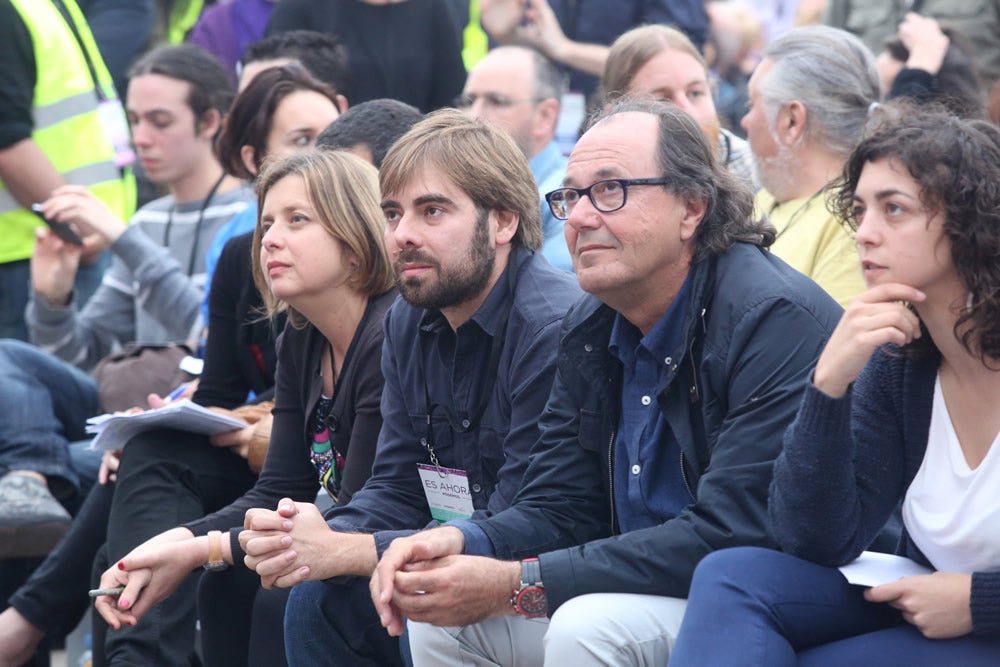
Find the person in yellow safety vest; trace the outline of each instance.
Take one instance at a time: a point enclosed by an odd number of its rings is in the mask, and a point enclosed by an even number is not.
[[[0,86],[0,337],[28,338],[23,314],[28,298],[29,262],[34,246],[34,231],[43,221],[29,209],[33,203],[47,200],[54,189],[66,183],[86,186],[118,215],[127,220],[135,208],[135,185],[128,166],[133,159],[125,117],[110,77],[83,16],[74,0],[0,0],[0,72],[5,73]],[[87,247],[95,256],[100,247]]]

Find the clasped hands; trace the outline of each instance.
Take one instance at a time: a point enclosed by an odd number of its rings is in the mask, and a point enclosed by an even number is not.
[[[374,539],[371,535],[332,531],[315,505],[282,499],[276,511],[260,509],[249,510],[239,540],[245,552],[244,563],[259,574],[264,588],[293,586],[306,580],[321,580],[341,575],[371,576],[370,587],[373,601],[382,623],[391,634],[398,636],[403,630],[403,618],[441,625],[457,625],[475,622],[512,611],[509,600],[520,581],[520,563],[463,555],[464,537],[456,527],[443,527],[396,539],[378,561]]]
[[[285,497],[278,504],[278,510],[252,509],[247,511],[243,530],[239,536],[239,542],[246,554],[244,564],[259,575],[264,588],[293,586],[304,581],[321,580],[344,575],[368,576],[374,568],[377,560],[374,538],[370,534],[339,532],[331,529],[315,504],[294,501]]]
[[[513,613],[509,599],[520,584],[520,563],[464,554],[464,536],[460,530],[450,525],[395,539],[384,553],[370,580],[371,595],[382,624],[392,636],[400,636],[404,629],[404,619],[444,626],[454,626],[474,623],[496,616]]]

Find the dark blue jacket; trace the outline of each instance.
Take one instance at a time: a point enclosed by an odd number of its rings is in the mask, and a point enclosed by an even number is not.
[[[693,266],[691,304],[686,316],[684,341],[674,356],[673,372],[657,394],[658,405],[680,444],[683,470],[692,501],[679,515],[657,526],[621,535],[613,528],[611,461],[619,415],[621,366],[607,348],[615,311],[590,296],[575,305],[565,320],[555,383],[542,422],[542,437],[533,450],[524,483],[512,508],[479,523],[499,558],[513,559],[539,555],[551,612],[572,596],[601,592],[643,593],[686,598],[695,565],[710,551],[737,545],[775,546],[766,511],[767,491],[784,430],[792,420],[811,369],[840,316],[842,310],[821,288],[765,250],[739,243],[724,254]]]
[[[891,345],[888,352],[875,352],[847,394],[834,400],[809,384],[797,417],[785,435],[784,451],[776,462],[769,507],[778,544],[788,553],[834,568],[854,560],[867,548],[902,499],[923,462],[929,434],[935,382],[941,359],[936,350],[918,359],[905,358],[897,347]],[[986,636],[1000,636],[1000,572],[973,573],[971,606],[974,633]],[[898,553],[926,565],[931,565],[904,531]]]
[[[553,382],[560,324],[570,306],[581,294],[574,275],[554,268],[539,253],[517,251],[511,255],[510,264],[477,312],[454,334],[439,312],[413,307],[400,298],[390,309],[385,320],[382,369],[385,380],[381,405],[383,422],[371,477],[346,506],[335,508],[327,517],[334,530],[374,532],[379,556],[394,538],[428,525],[432,519],[416,464],[431,464],[428,451],[419,443],[425,432],[427,410],[425,388],[434,403],[442,404],[451,397],[451,408],[457,421],[470,416],[479,402],[494,335],[506,317],[507,326],[497,375],[479,425],[464,432],[452,429],[442,408],[433,410],[433,448],[441,466],[466,471],[476,517],[485,517],[508,507],[520,486],[530,448],[538,438],[538,422]],[[441,354],[454,351],[454,366],[450,383],[425,385],[425,377],[441,376]],[[510,294],[508,273],[513,270],[517,276],[515,294]]]

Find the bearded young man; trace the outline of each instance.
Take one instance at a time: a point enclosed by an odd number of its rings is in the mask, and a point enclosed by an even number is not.
[[[566,310],[581,294],[572,274],[552,268],[538,251],[542,238],[536,187],[524,154],[505,131],[449,109],[428,117],[400,139],[385,157],[380,174],[387,241],[402,296],[387,313],[382,361],[385,382],[381,406],[383,421],[371,478],[347,505],[322,516],[313,505],[282,500],[277,511],[250,510],[240,541],[265,587],[295,585],[286,608],[286,653],[290,664],[392,665],[400,662],[398,642],[383,631],[368,594],[367,578],[392,539],[434,523],[470,517],[488,517],[508,506],[519,488],[554,376],[559,329]]]

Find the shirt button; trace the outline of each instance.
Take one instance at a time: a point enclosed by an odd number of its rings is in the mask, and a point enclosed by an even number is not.
[[[468,429],[471,423],[469,419],[464,419],[463,421],[462,419],[462,424],[463,428]]]
[[[473,492],[478,493],[481,491],[481,486],[477,483],[476,483],[472,485],[472,488]]]
[[[632,466],[631,470],[632,474],[637,475],[641,472],[641,466],[637,464],[636,464]]]
[[[672,357],[667,356],[664,360],[665,365],[670,366],[672,363]]]
[[[651,404],[651,397],[647,395],[643,395],[645,396],[642,396],[641,401],[642,405],[647,406]]]
[[[586,352],[592,352],[593,348],[593,346],[589,343],[584,345],[584,348]]]

